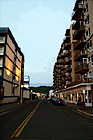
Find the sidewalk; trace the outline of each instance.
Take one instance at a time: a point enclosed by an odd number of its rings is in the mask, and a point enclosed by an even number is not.
[[[8,103],[10,104],[6,104],[0,105],[0,113],[2,113],[6,111],[10,110],[19,106],[20,105],[22,104],[12,103]]]
[[[30,102],[32,101],[25,101],[25,103],[20,104],[22,103],[12,103],[0,105],[0,113],[2,113],[13,109],[17,107],[21,106]]]
[[[87,115],[93,117],[93,106],[91,107],[85,107],[77,106],[76,104],[70,103],[68,103],[65,105],[73,109],[77,110],[77,111]]]

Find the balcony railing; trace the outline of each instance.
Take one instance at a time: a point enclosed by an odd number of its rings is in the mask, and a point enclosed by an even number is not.
[[[61,53],[60,56],[62,58],[64,58],[64,53]]]
[[[71,55],[71,50],[66,50],[65,55],[65,57],[69,57],[67,56]]]
[[[67,43],[64,48],[65,50],[69,50],[67,49],[71,48],[71,43]]]
[[[78,29],[79,30],[76,30],[73,34],[73,39],[75,40],[79,40],[85,31],[85,29],[84,25],[80,25]]]
[[[72,30],[77,30],[80,25],[81,22],[84,22],[84,20],[81,16],[78,20],[79,21],[74,21],[73,23]]]
[[[64,65],[62,64],[64,64],[64,59],[61,59],[60,64]]]
[[[70,43],[70,36],[66,36],[63,40],[64,43]]]
[[[75,44],[74,49],[75,50],[80,50],[85,46],[86,42],[86,40],[82,41],[79,41]]]
[[[71,87],[82,83],[91,83],[92,85],[93,81],[93,77],[89,78],[83,79],[77,79],[73,82],[71,82],[71,83],[67,85],[67,87]]]
[[[83,3],[79,3],[77,9],[77,10],[72,13],[72,20],[76,20],[77,16],[80,15],[83,9]]]
[[[72,65],[68,66],[67,65],[66,72],[71,72],[72,70]]]
[[[78,73],[82,74],[80,73],[84,73],[88,71],[88,69],[89,71],[88,64],[84,63],[80,65],[78,65],[75,67],[75,71],[76,75]]]
[[[82,58],[87,58],[87,51],[86,53],[81,51],[79,51],[75,54],[74,59],[74,61],[82,61]]]
[[[65,79],[67,81],[72,81],[72,77],[70,73]]]

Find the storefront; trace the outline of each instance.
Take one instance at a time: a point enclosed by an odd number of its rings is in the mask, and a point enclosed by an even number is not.
[[[64,89],[66,90],[61,93],[63,95],[64,99],[67,103],[73,103],[77,104],[78,101],[83,102],[85,102],[85,106],[92,106],[93,100],[93,93],[90,91],[92,91],[91,88],[91,84],[89,83],[90,84],[85,85],[87,84],[81,84],[71,87],[70,87],[66,89]]]

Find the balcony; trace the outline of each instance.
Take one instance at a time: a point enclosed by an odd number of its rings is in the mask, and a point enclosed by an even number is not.
[[[85,41],[79,41],[75,44],[74,49],[75,50],[80,50],[85,46],[86,42],[86,39]]]
[[[64,53],[61,53],[60,56],[60,58],[64,58]]]
[[[61,71],[65,70],[65,66],[64,65],[61,67]]]
[[[66,75],[63,71],[61,75],[62,77],[66,77]]]
[[[82,61],[83,58],[87,58],[87,53],[85,53],[81,51],[79,51],[79,53],[78,51],[74,57],[74,61]]]
[[[88,72],[89,68],[88,69],[88,64],[84,63],[80,65],[77,65],[75,69],[75,74],[82,74]]]
[[[66,72],[71,72],[72,70],[72,65],[68,66],[67,65]]]
[[[70,36],[66,36],[63,40],[64,43],[70,43]]]
[[[81,22],[84,22],[84,20],[85,19],[81,18],[79,20],[73,23],[72,30],[77,30],[80,25]]]
[[[72,81],[72,77],[71,74],[69,75],[64,79],[67,81]]]
[[[72,82],[71,83],[67,85],[67,87],[71,87],[82,83],[92,83],[93,82],[93,78],[88,78],[84,79],[76,79],[76,81]]]
[[[64,61],[65,65],[71,65],[72,60],[71,56],[70,58],[67,58],[69,57],[65,58],[65,63]]]
[[[71,48],[71,43],[67,43],[64,48],[65,50],[69,50],[67,49]]]
[[[68,65],[68,57],[66,57],[64,61],[65,66],[67,63]]]
[[[78,3],[77,6],[77,8],[73,10],[75,10],[72,14],[72,20],[76,20],[79,15],[80,15],[83,10],[83,3]]]
[[[71,50],[66,50],[65,55],[65,57],[67,57],[71,55]]]
[[[70,29],[67,29],[65,35],[66,36],[70,36]]]
[[[85,32],[85,28],[83,24],[79,26],[78,30],[76,30],[73,34],[73,39],[75,40],[79,40],[84,33]]]
[[[60,62],[61,65],[64,65],[64,59],[61,59]]]

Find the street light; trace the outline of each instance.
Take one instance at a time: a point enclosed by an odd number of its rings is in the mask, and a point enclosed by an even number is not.
[[[65,90],[65,97],[64,97],[66,100],[66,88],[67,86],[66,85],[64,86]]]

